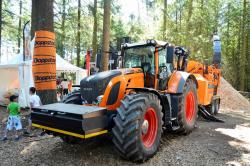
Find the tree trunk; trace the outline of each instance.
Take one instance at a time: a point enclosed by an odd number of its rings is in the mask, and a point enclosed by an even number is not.
[[[103,28],[103,45],[102,58],[102,62],[101,71],[104,71],[108,70],[109,58],[109,51],[110,29],[110,20],[111,4],[111,0],[104,0],[104,11]]]
[[[17,53],[20,53],[21,44],[22,34],[22,27],[21,29],[22,25],[22,0],[20,0],[19,7],[19,19],[18,34],[18,49]]]
[[[166,40],[166,36],[165,32],[166,34],[167,24],[167,0],[164,0],[164,4],[163,15],[163,22],[162,35],[162,39],[165,40]]]
[[[247,49],[246,56],[247,60],[246,69],[246,73],[247,79],[246,77],[247,81],[246,84],[247,86],[245,90],[246,91],[248,91],[249,93],[250,89],[250,25],[248,22],[247,35],[247,47],[246,51]],[[250,11],[249,13],[250,9],[250,3],[248,3],[248,9],[247,7],[248,15],[247,13],[248,17],[247,15],[248,21],[250,17]]]
[[[179,27],[181,33],[182,27],[182,7],[180,3],[179,14]]]
[[[229,36],[230,32],[230,19],[229,15],[230,11],[230,3],[228,3],[227,14],[227,25],[226,40],[226,48],[225,52],[226,54],[224,55],[228,56],[229,52],[228,53],[229,48],[229,44],[230,38],[229,39],[230,35]]]
[[[189,0],[188,3],[188,13],[186,21],[186,27],[187,25],[186,30],[186,34],[187,32],[186,39],[185,43],[186,41],[185,45],[188,46],[188,44],[191,44],[190,41],[188,41],[190,38],[191,33],[190,35],[191,24],[191,20],[190,22],[192,16],[193,8],[193,0]]]
[[[33,38],[35,31],[42,30],[53,32],[54,32],[54,21],[53,19],[54,15],[53,8],[53,4],[54,0],[32,0],[32,17],[31,34]],[[47,104],[56,102],[56,90],[53,90],[49,89],[47,90],[38,90],[37,93],[40,97],[43,104]],[[43,11],[47,10],[46,11],[46,12]]]
[[[95,62],[97,51],[98,46],[97,45],[97,34],[98,24],[97,20],[98,22],[97,18],[98,20],[97,15],[97,0],[94,0],[94,4],[93,9],[92,11],[94,20],[93,31],[92,46],[93,50],[91,60],[93,62]]]
[[[250,24],[248,24],[247,33],[247,42],[246,47],[247,45],[246,50],[246,63],[247,61],[246,66],[246,84],[245,91],[248,91],[249,93],[250,89]],[[249,13],[250,7],[249,2],[248,4],[248,18],[250,18],[250,11]]]
[[[54,14],[53,9],[53,4],[54,0],[32,0],[32,22],[31,33],[32,39],[34,36],[34,32],[38,30],[46,30],[52,32],[54,32],[54,22],[53,18]],[[46,10],[46,12],[43,11]]]
[[[241,69],[241,54],[240,56],[242,47],[241,43],[242,39],[241,38],[241,29],[236,30],[238,31],[237,38],[237,49],[235,51],[233,62],[237,64],[236,65],[239,69],[239,73]],[[241,79],[241,75],[240,73],[235,76],[237,76],[236,81],[236,82],[235,86],[237,90],[240,90]],[[242,20],[239,20],[239,22],[238,26],[241,27],[242,25]],[[235,68],[234,69],[235,71]]]
[[[203,23],[202,21],[204,20],[200,19],[199,22],[198,30],[198,34],[196,35],[201,35]],[[201,0],[200,10],[203,15],[204,11],[203,13],[204,6],[204,0]]]
[[[1,37],[2,33],[2,0],[0,0],[0,64],[1,62],[1,41],[2,35]]]
[[[190,20],[192,16],[193,8],[193,0],[189,0],[188,3],[188,14],[186,22],[187,26],[187,30],[189,31],[190,29],[190,24],[191,26],[190,21]]]
[[[77,27],[77,65],[79,68],[80,64],[80,35],[81,23],[80,25],[81,17],[81,0],[78,0],[78,15],[77,24],[78,22]]]
[[[247,3],[246,0],[244,0],[243,5],[243,9],[242,26],[241,36],[242,40],[242,48],[240,62],[241,62],[240,65],[240,71],[239,69],[240,77],[240,87],[239,87],[241,91],[244,91],[245,89],[245,71],[246,73],[245,68],[246,57],[247,47],[247,33],[246,29],[247,25],[247,18],[246,20],[247,12],[246,7]]]
[[[63,6],[62,17],[62,22],[61,29],[62,33],[61,38],[61,50],[60,55],[64,58],[65,58],[64,51],[65,37],[65,19],[66,15],[65,10],[66,0],[63,0],[63,4],[62,8]]]
[[[140,25],[141,21],[141,16],[140,12],[141,14],[140,9],[140,0],[137,0],[137,4],[138,18],[138,22]]]
[[[180,2],[178,3],[180,3],[179,10],[179,32],[182,33],[182,6]],[[180,39],[179,43],[180,45],[182,41],[182,37],[179,37],[179,41]]]
[[[177,34],[178,30],[178,1],[176,0],[175,4],[176,2],[175,6],[176,10],[175,11],[175,21],[176,31]]]

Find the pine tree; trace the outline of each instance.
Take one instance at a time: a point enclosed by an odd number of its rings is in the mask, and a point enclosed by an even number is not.
[[[94,0],[94,5],[92,9],[93,19],[94,19],[93,30],[92,45],[93,51],[91,59],[92,62],[95,62],[95,60],[97,52],[98,45],[97,44],[97,33],[98,25],[97,10],[97,0]]]
[[[77,25],[77,66],[80,66],[80,51],[81,37],[81,32],[80,34],[81,26],[81,0],[78,0],[78,10]]]
[[[101,71],[105,71],[108,70],[109,58],[109,50],[110,34],[110,21],[111,5],[111,0],[104,0],[104,10],[103,27],[103,45],[102,56],[102,60]]]
[[[54,0],[32,0],[32,23],[31,30],[32,36],[34,36],[34,32],[40,30],[44,30],[52,32],[54,32],[54,20],[53,4]],[[40,90],[36,92],[40,97],[42,101],[43,104],[47,104],[56,102],[56,90]],[[46,9],[46,12],[44,12],[44,9]]]

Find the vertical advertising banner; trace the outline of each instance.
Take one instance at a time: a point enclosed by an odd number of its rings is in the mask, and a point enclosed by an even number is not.
[[[45,31],[36,31],[35,34],[34,54],[33,57],[33,73],[35,86],[37,90],[52,90],[56,89],[56,54],[55,39],[55,35],[53,32]]]
[[[218,34],[214,34],[213,37],[213,49],[214,53],[213,62],[215,64],[220,64],[221,62],[221,43],[220,38]]]
[[[25,57],[24,61],[25,59],[25,61],[30,60],[32,59],[31,55],[30,46],[30,37],[31,39],[30,34],[30,26],[29,22],[27,22],[24,27],[23,31],[24,35],[23,33],[24,37],[24,49],[23,47],[24,51],[23,53]]]

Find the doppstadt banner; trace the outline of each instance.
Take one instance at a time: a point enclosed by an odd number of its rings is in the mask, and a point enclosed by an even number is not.
[[[36,31],[35,34],[35,41],[33,58],[33,62],[32,66],[35,86],[37,90],[51,90],[56,89],[56,54],[55,39],[55,35],[53,32],[45,31]]]

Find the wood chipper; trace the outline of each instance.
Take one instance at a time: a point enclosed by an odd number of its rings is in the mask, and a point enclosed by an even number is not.
[[[80,84],[80,90],[70,94],[60,103],[50,104],[35,108],[32,114],[32,126],[43,129],[46,133],[61,137],[62,140],[68,143],[76,143],[83,139],[94,137],[106,133],[112,133],[113,141],[116,148],[122,157],[128,160],[137,161],[145,161],[154,155],[159,147],[163,130],[173,131],[182,134],[188,134],[194,129],[196,122],[198,110],[198,106],[204,108],[218,108],[219,98],[217,95],[217,87],[219,86],[220,70],[218,65],[213,64],[209,66],[192,61],[188,62],[188,53],[181,47],[174,46],[166,42],[162,42],[154,40],[147,40],[146,42],[123,45],[120,58],[118,58],[119,64],[119,69],[102,72],[87,77],[82,80]]]

